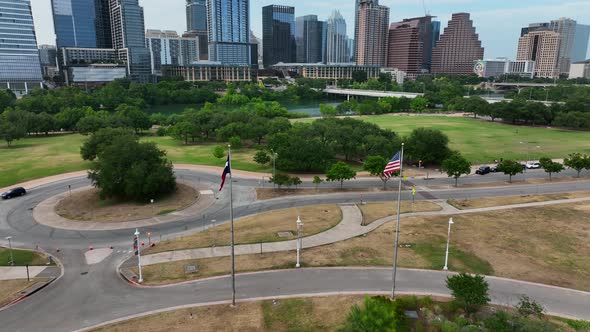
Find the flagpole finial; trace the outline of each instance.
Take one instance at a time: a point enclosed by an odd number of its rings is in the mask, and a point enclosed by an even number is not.
[[[228,148],[231,148],[231,144],[228,144]]]
[[[400,145],[405,146],[405,143],[401,142],[403,143]]]

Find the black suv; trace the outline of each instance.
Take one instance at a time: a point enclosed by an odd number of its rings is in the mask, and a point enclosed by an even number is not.
[[[8,191],[1,194],[2,199],[9,199],[20,196],[24,196],[27,193],[25,189],[21,187],[17,187],[19,188],[15,188],[11,189]]]
[[[491,172],[491,168],[488,166],[481,166],[480,168],[476,170],[476,174],[483,175],[487,174]]]

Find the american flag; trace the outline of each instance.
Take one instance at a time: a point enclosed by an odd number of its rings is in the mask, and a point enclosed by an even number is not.
[[[401,169],[401,151],[394,156],[386,166],[383,172],[384,177],[388,179],[392,177],[394,173],[400,171]]]

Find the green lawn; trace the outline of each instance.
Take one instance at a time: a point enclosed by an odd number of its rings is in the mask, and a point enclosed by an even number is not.
[[[89,164],[81,159],[79,152],[80,147],[85,139],[83,135],[58,135],[49,137],[34,137],[15,141],[10,148],[0,144],[0,187],[6,186],[38,178],[74,171],[86,169]],[[213,149],[216,144],[207,144],[195,146],[185,146],[180,142],[169,137],[149,137],[142,140],[154,142],[167,151],[170,159],[175,163],[197,164],[215,166],[223,166],[226,160],[213,157]],[[253,150],[244,149],[233,151],[233,166],[237,169],[258,172],[271,172],[270,168],[260,166],[253,161]]]
[[[16,266],[33,265],[45,265],[48,261],[47,256],[31,251],[19,250],[13,249],[12,253],[14,260]],[[9,266],[10,258],[10,250],[6,248],[0,248],[0,266]]]
[[[474,164],[480,164],[489,163],[499,159],[538,160],[542,155],[554,158],[564,158],[571,152],[590,153],[590,131],[573,131],[535,127],[515,126],[476,120],[471,118],[432,116],[401,116],[381,115],[361,117],[362,120],[376,124],[384,128],[391,129],[399,134],[407,135],[414,129],[422,127],[442,130],[449,137],[451,148],[459,151]],[[299,121],[311,121],[309,118]]]

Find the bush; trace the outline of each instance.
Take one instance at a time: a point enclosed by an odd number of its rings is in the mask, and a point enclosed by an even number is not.
[[[366,296],[362,307],[355,305],[348,314],[344,325],[339,331],[354,332],[358,331],[371,332],[385,332],[406,331],[406,316],[402,309],[396,301],[392,301],[385,297],[370,297]]]
[[[159,127],[156,132],[156,135],[160,137],[167,136],[167,129],[164,127]]]
[[[521,316],[526,317],[533,315],[534,316],[541,318],[544,316],[545,309],[542,305],[531,299],[527,295],[522,295],[519,302],[517,306],[518,311]]]
[[[478,275],[472,276],[462,272],[461,274],[447,277],[447,286],[451,291],[456,301],[461,304],[465,311],[469,313],[472,313],[478,310],[478,308],[489,303],[490,299],[488,294],[489,286],[483,276]]]

